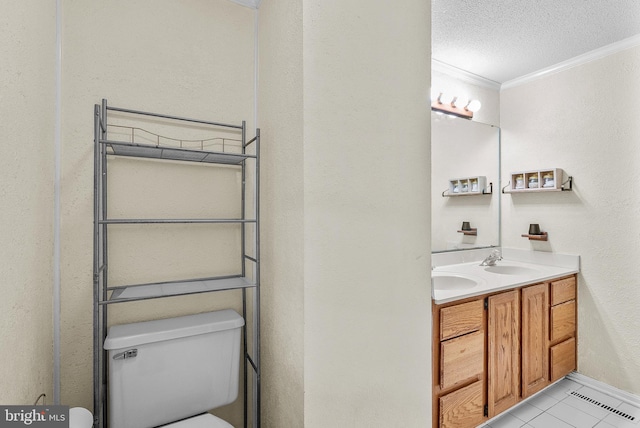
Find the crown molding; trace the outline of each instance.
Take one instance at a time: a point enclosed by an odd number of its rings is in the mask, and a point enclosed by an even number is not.
[[[554,65],[502,83],[501,90],[511,88],[517,86],[570,69],[571,68],[591,62],[630,48],[640,45],[640,34],[594,50]]]
[[[500,90],[501,85],[499,83],[456,67],[450,65],[432,58],[431,63],[431,69],[459,80],[467,83],[495,90]]]

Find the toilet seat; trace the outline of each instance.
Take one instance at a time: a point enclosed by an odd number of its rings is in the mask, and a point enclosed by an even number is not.
[[[234,428],[231,424],[209,413],[206,413],[201,415],[182,420],[171,424],[165,425],[161,428]]]

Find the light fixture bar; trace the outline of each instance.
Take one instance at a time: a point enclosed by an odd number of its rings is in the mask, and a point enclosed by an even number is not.
[[[461,118],[472,119],[474,112],[479,109],[481,104],[477,101],[468,99],[461,97],[455,97],[447,96],[442,92],[432,93],[432,98],[431,109],[434,111],[456,116]],[[438,94],[436,98],[435,94]]]

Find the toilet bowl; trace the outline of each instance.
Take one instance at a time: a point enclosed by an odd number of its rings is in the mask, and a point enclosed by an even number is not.
[[[197,416],[173,423],[164,426],[163,428],[234,428],[231,424],[209,413],[207,413]]]
[[[94,423],[93,414],[88,410],[84,408],[80,407],[73,407],[69,409],[69,428],[92,428]]]

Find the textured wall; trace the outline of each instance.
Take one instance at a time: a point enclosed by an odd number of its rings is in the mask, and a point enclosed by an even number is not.
[[[346,2],[338,0],[305,0],[303,14],[304,71],[304,319],[305,427],[423,427],[430,414],[430,261],[430,158],[429,117],[430,35],[429,2],[404,1],[401,8],[386,2]]]
[[[262,239],[263,268],[262,291],[263,395],[263,422],[265,427],[304,427],[304,401],[304,299],[304,210],[303,120],[302,65],[302,0],[269,0],[262,2],[259,12],[259,124],[263,136],[262,145],[263,158]]]
[[[246,119],[251,130],[254,101],[254,12],[225,0],[189,0],[178,2],[164,0],[89,2],[78,0],[63,0],[63,142],[62,201],[62,402],[92,408],[92,299],[93,105],[106,97],[113,106],[233,123]],[[114,181],[121,191],[110,195],[113,210],[119,210],[130,204],[157,217],[182,215],[187,217],[218,209],[205,201],[216,198],[217,207],[227,207],[230,201],[237,212],[237,200],[226,193],[213,193],[207,181],[212,179],[206,167],[174,165],[159,169],[144,161],[119,160],[110,171],[114,177],[119,173],[126,178]],[[169,274],[172,278],[187,274],[197,276],[207,270],[207,252],[219,254],[225,243],[212,248],[210,226],[146,228],[114,228],[113,281],[156,279]],[[111,306],[111,323],[166,317],[227,307],[239,308],[239,291],[222,294],[199,295]],[[225,187],[239,185],[237,172],[217,174],[214,178]],[[125,250],[147,255],[140,264],[125,265]],[[240,412],[222,409],[218,414],[239,426]],[[178,240],[181,231],[192,239]],[[169,206],[161,203],[167,197],[173,201]],[[134,237],[133,241],[123,241],[125,235]],[[150,243],[145,248],[132,246]],[[127,211],[133,215],[146,213]]]
[[[2,1],[0,19],[0,133],[3,137],[0,152],[0,278],[2,293],[0,300],[0,404],[32,404],[40,393],[47,393],[47,403],[52,403],[53,375],[52,283],[53,279],[53,198],[54,160],[56,16],[55,3],[30,0],[17,2]]]
[[[635,394],[640,393],[640,343],[637,339],[640,320],[637,304],[640,298],[640,267],[637,262],[637,251],[640,244],[640,233],[636,226],[640,212],[640,200],[637,183],[640,164],[640,124],[638,120],[636,103],[640,96],[640,48],[636,47],[502,92],[501,101],[502,148],[503,156],[502,178],[507,183],[511,171],[559,167],[574,177],[574,191],[551,194],[525,194],[505,195],[503,199],[503,245],[509,247],[581,254],[581,272],[579,280],[579,372]],[[528,223],[537,223],[550,234],[548,243],[530,243],[519,235],[527,231]]]

